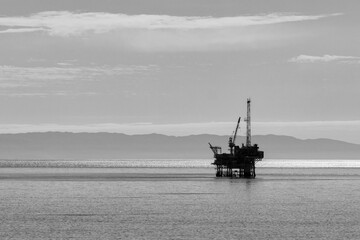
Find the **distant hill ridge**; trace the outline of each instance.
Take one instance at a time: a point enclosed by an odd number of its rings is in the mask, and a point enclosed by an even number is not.
[[[118,133],[80,133],[58,132],[40,133],[0,134],[0,159],[193,159],[197,158],[204,159],[213,157],[212,153],[208,146],[208,142],[223,147],[223,153],[227,151],[228,136],[222,136],[206,134],[185,136],[169,136],[158,134],[134,135],[129,135]],[[278,159],[360,159],[360,145],[336,140],[326,139],[311,139],[303,140],[288,136],[270,135],[259,135],[252,137],[252,142],[258,144],[261,150],[265,151],[265,158]],[[237,139],[238,146],[245,141],[245,137],[239,136]]]

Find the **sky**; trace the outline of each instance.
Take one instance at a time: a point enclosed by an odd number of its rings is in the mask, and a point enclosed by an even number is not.
[[[307,0],[303,1],[287,0],[104,0],[0,0],[0,133],[12,133],[37,131],[110,132],[121,132],[129,134],[158,133],[173,135],[185,135],[205,133],[232,134],[239,116],[246,117],[246,98],[252,98],[253,134],[278,134],[306,138],[329,138],[360,143],[360,14],[360,2],[356,0]],[[240,135],[244,135],[244,121],[241,126]]]

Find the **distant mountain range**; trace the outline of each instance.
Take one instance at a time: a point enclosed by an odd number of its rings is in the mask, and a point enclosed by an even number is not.
[[[209,148],[208,144],[223,146],[223,152],[227,151],[228,136],[206,135],[208,134],[177,137],[157,134],[139,135],[128,135],[116,133],[71,133],[50,132],[44,133],[0,134],[0,159],[198,159],[213,158],[213,154]],[[268,135],[252,136],[252,142],[258,144],[261,150],[265,151],[265,158],[278,159],[360,159],[360,145],[329,139],[313,139],[303,140],[288,136]],[[246,139],[240,135],[237,139],[237,144],[241,145]]]

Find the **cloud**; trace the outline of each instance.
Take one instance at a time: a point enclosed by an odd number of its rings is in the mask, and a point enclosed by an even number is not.
[[[35,27],[31,28],[11,28],[4,30],[0,31],[0,34],[11,33],[25,33],[32,32],[43,31],[46,29],[42,28],[38,28]]]
[[[69,66],[60,64],[60,67],[29,67],[7,66],[0,66],[0,96],[9,97],[35,97],[81,95],[91,96],[99,93],[98,89],[94,88],[95,84],[84,84],[84,82],[95,82],[119,79],[128,79],[129,75],[132,78],[141,76],[150,72],[158,71],[158,67],[154,65],[100,66],[89,67],[81,66]]]
[[[353,56],[349,56],[329,55],[318,56],[304,55],[299,55],[299,56],[289,59],[289,62],[300,63],[309,63],[328,62],[335,62],[354,63],[360,63],[360,57]]]
[[[37,31],[45,31],[54,36],[63,36],[61,37],[81,35],[87,33],[102,33],[116,30],[127,29],[165,30],[174,30],[215,29],[275,24],[293,22],[312,20],[316,20],[327,17],[340,15],[340,13],[324,15],[303,15],[283,14],[275,13],[263,15],[224,17],[207,17],[193,16],[195,17],[183,16],[155,15],[136,15],[116,14],[100,12],[77,13],[65,11],[51,11],[47,12],[41,12],[30,16],[10,17],[0,17],[0,26],[10,28],[0,33],[15,33]]]
[[[0,91],[0,96],[12,97],[13,98],[32,97],[40,97],[59,96],[91,96],[98,95],[98,93],[94,92],[89,92],[83,91],[79,92],[71,91],[51,91],[47,92],[39,92],[23,93],[25,92],[17,93],[13,92],[1,93]]]
[[[302,34],[307,37],[308,32],[297,31],[293,26],[289,27],[286,23],[291,23],[316,20],[341,15],[340,13],[330,14],[306,15],[287,13],[276,13],[257,15],[223,17],[201,16],[180,16],[158,15],[131,15],[100,12],[89,12],[85,13],[62,11],[52,11],[50,12],[42,12],[27,16],[0,17],[0,27],[5,30],[1,31],[2,34],[34,34],[41,33],[41,38],[50,41],[62,41],[63,44],[85,42],[85,46],[90,46],[94,48],[108,46],[114,49],[137,51],[163,51],[167,52],[190,51],[217,51],[262,48],[266,48],[270,46],[287,44],[291,42],[289,39],[297,38]],[[59,39],[49,39],[45,37],[55,38]]]
[[[0,76],[0,88],[15,88],[20,86],[25,87],[33,86],[37,87],[50,82],[63,82],[63,83],[71,81],[98,81],[99,77],[103,77],[127,75],[140,74],[151,71],[157,71],[158,67],[154,65],[139,65],[117,66],[97,66],[91,67],[77,66],[51,67],[23,67],[2,65],[0,68],[1,75]],[[64,64],[61,62],[60,66]]]

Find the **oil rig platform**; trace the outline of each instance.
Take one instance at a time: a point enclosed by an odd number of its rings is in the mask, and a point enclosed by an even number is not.
[[[246,144],[240,147],[235,144],[241,118],[239,117],[236,128],[234,132],[234,135],[229,138],[228,147],[229,145],[229,153],[222,153],[221,147],[213,146],[209,143],[211,150],[213,151],[215,160],[212,164],[216,166],[216,177],[233,177],[256,178],[255,163],[262,160],[264,156],[264,152],[259,150],[258,144],[251,145],[251,124],[250,107],[251,101],[249,97],[247,100],[247,118],[245,119],[247,128],[246,135]]]

